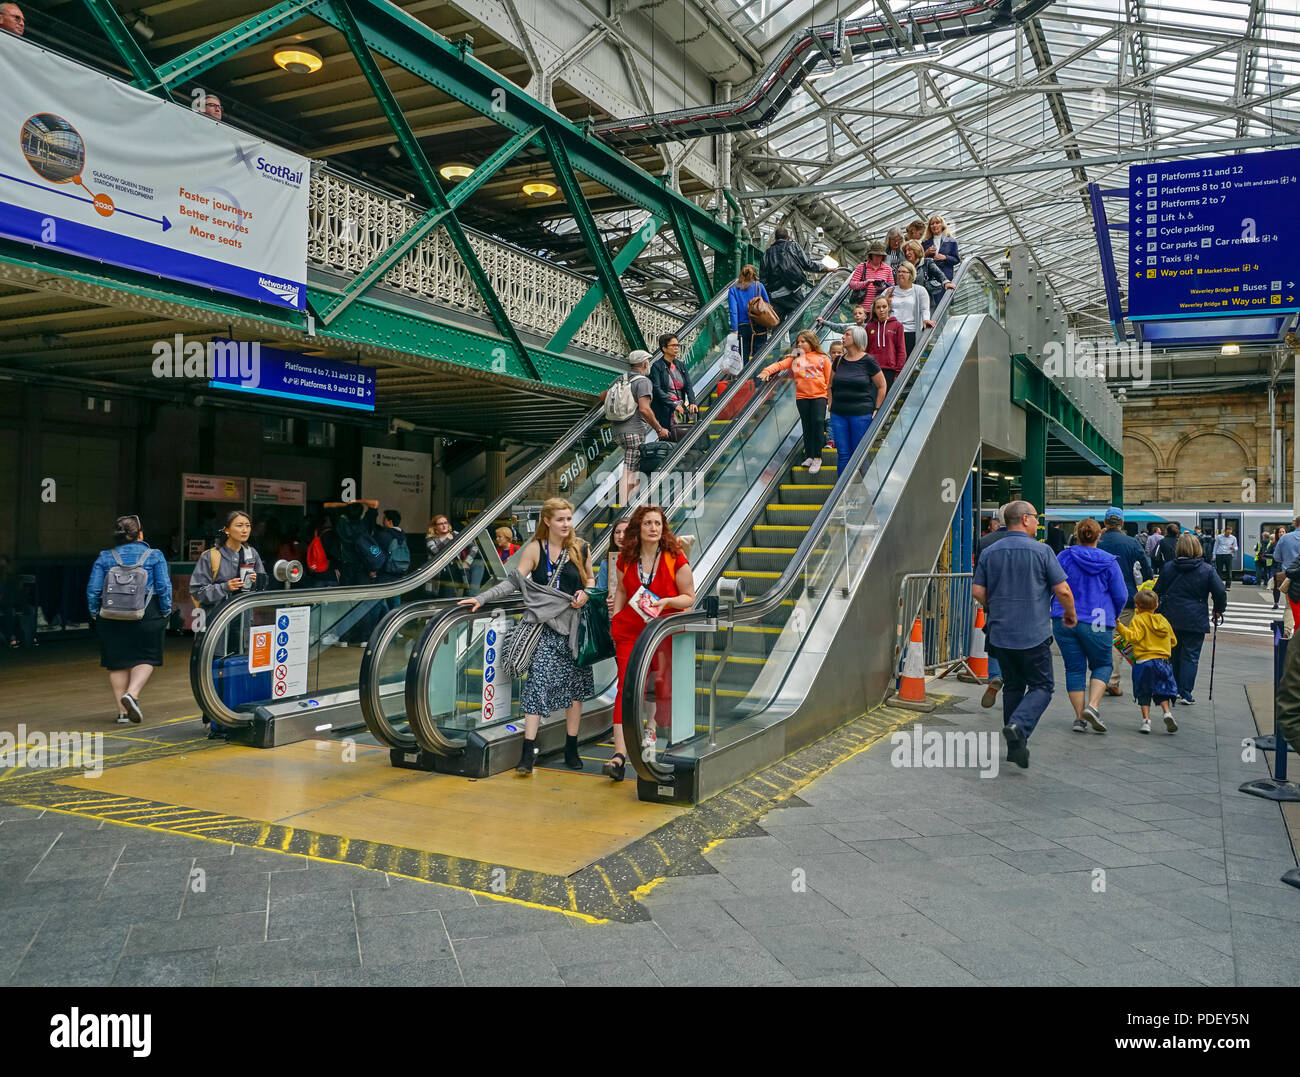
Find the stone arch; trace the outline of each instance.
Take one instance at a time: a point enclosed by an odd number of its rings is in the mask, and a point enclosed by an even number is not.
[[[1126,502],[1158,500],[1158,473],[1162,467],[1161,454],[1158,447],[1148,438],[1140,434],[1126,431],[1123,435],[1122,445],[1124,460],[1124,492]]]
[[[1170,468],[1174,471],[1171,501],[1210,501],[1235,500],[1239,495],[1243,480],[1254,478],[1254,459],[1248,445],[1237,435],[1228,429],[1217,428],[1189,433],[1181,437],[1170,453]]]

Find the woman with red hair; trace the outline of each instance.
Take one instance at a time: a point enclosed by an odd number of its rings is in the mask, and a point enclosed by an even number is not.
[[[602,769],[615,781],[622,781],[628,756],[622,725],[623,694],[628,664],[635,644],[648,622],[664,613],[690,609],[695,601],[695,584],[684,550],[667,525],[662,508],[656,505],[644,505],[631,514],[616,565],[618,577],[611,630],[616,649],[618,688],[613,716],[614,756]],[[654,659],[656,712],[656,726],[666,737],[671,717],[671,638],[659,646]]]

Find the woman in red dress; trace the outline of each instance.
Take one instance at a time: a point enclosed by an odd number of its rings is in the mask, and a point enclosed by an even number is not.
[[[666,523],[663,511],[658,505],[640,506],[629,519],[617,563],[618,580],[614,600],[611,630],[616,649],[618,687],[613,718],[614,755],[603,771],[615,781],[622,781],[628,755],[622,727],[622,699],[627,668],[634,645],[649,621],[661,615],[691,608],[695,600],[695,584],[685,553]],[[656,725],[666,737],[671,715],[671,637],[661,644],[654,657],[656,712]]]

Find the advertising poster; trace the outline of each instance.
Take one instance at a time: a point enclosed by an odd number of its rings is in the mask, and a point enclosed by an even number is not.
[[[432,483],[432,454],[396,450],[365,446],[362,450],[362,489],[364,497],[378,499],[381,511],[395,508],[401,511],[404,531],[423,531],[430,518]]]
[[[0,33],[0,80],[6,101],[0,116],[0,235],[83,258],[193,284],[295,310],[305,310],[309,161],[184,107],[146,93],[10,35]]]

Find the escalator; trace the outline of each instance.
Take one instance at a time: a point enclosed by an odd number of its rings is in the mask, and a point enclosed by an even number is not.
[[[291,590],[268,590],[233,598],[210,616],[191,653],[190,679],[194,696],[207,720],[241,742],[264,747],[364,726],[358,695],[360,668],[369,646],[346,646],[363,642],[390,607],[418,601],[442,589],[466,549],[474,551],[482,567],[482,587],[504,577],[506,571],[492,541],[493,525],[519,501],[538,496],[564,496],[576,505],[575,521],[589,532],[607,521],[617,494],[623,451],[597,406],[500,497],[488,505],[458,537],[458,541],[401,579],[361,585]],[[706,303],[678,332],[681,358],[705,416],[718,398],[718,384],[727,381],[720,368],[723,345],[730,328],[726,289]],[[256,685],[254,698],[228,704],[219,690],[214,668],[245,670],[250,627],[277,622],[284,634],[277,633],[274,674],[244,681]],[[401,697],[401,671],[386,690]],[[470,583],[456,576],[451,588],[463,593]],[[678,445],[672,459],[680,457],[687,446]]]
[[[518,680],[505,685],[495,676],[499,641],[523,612],[519,599],[473,612],[445,600],[415,604],[391,613],[376,631],[362,671],[362,705],[371,734],[391,748],[394,765],[484,777],[514,766],[519,757],[523,721],[506,701],[521,696]],[[730,521],[749,514],[754,492],[766,486],[768,470],[787,454],[791,438],[798,438],[798,415],[792,401],[780,410],[765,406],[772,384],[761,386],[741,408],[738,404],[753,388],[752,376],[785,348],[798,330],[834,313],[848,300],[849,288],[841,276],[827,276],[759,350],[721,398],[710,421],[699,424],[645,491],[619,515],[626,515],[649,496],[683,519],[678,533],[696,538],[691,558],[704,557]],[[612,659],[595,667],[596,695],[584,708],[579,742],[588,742],[609,730],[615,687],[615,665]],[[564,739],[563,715],[558,713],[544,719],[536,741],[542,755],[561,747]],[[593,564],[602,564],[614,515],[593,531]],[[384,689],[400,670],[406,690],[400,699]],[[406,646],[413,625],[423,629],[415,646]]]
[[[811,483],[790,455],[770,472],[760,502],[732,531],[729,542],[695,566],[697,590],[700,608],[652,621],[640,638],[629,661],[622,717],[635,768],[642,800],[696,803],[824,735],[882,700],[895,678],[894,639],[903,574],[931,572],[989,424],[1012,424],[1004,288],[981,261],[965,261],[936,315],[936,328],[918,343],[851,459],[839,457]],[[672,642],[672,736],[657,738],[645,718],[653,657],[668,640]],[[772,408],[793,397],[793,385],[771,390]]]

